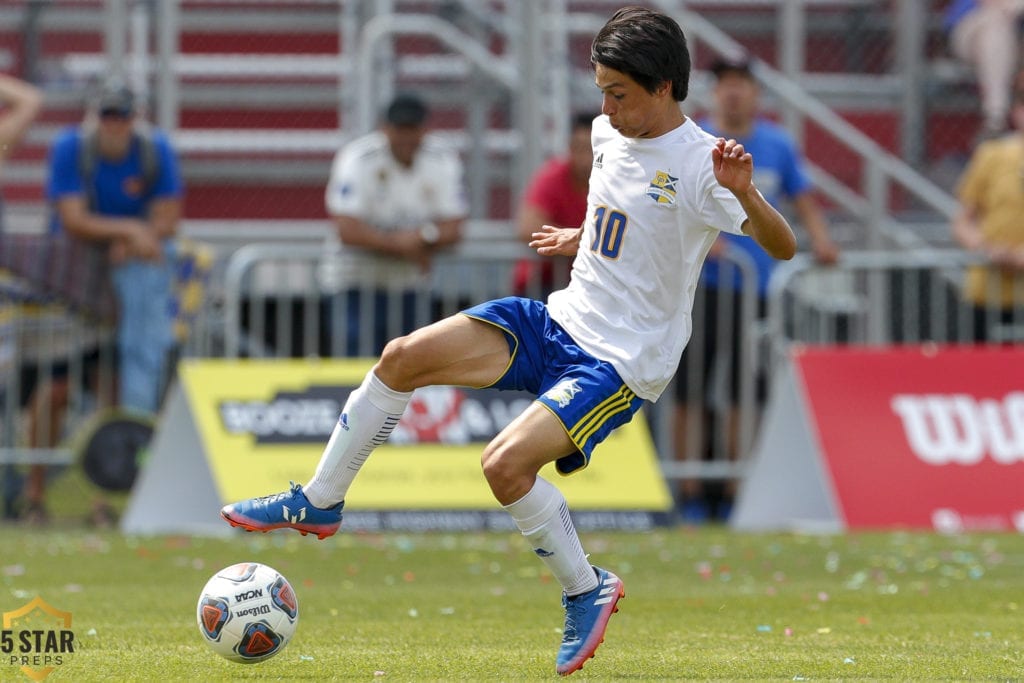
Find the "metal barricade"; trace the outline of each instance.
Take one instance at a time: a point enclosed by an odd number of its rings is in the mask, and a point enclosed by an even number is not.
[[[110,327],[97,324],[40,295],[30,284],[0,270],[0,476],[5,517],[12,515],[14,502],[20,493],[23,467],[64,466],[73,462],[75,456],[68,444],[69,436],[95,412],[97,406],[110,404],[114,388],[114,361],[111,343],[113,333]]]
[[[794,343],[834,345],[839,344],[878,345],[932,343],[949,344],[991,344],[1024,343],[1024,274],[986,265],[984,257],[958,250],[920,249],[912,252],[846,251],[835,266],[820,266],[803,254],[777,268],[769,284],[769,335],[774,363],[784,356]]]
[[[752,258],[743,250],[730,245],[718,258],[720,287],[711,289],[702,283],[696,290],[692,318],[693,330],[672,388],[659,403],[673,404],[673,412],[665,425],[655,425],[661,431],[660,442],[673,445],[668,455],[663,455],[663,473],[671,480],[722,480],[735,478],[740,470],[743,458],[750,449],[756,433],[758,413],[759,354],[756,345],[762,337],[763,303],[759,301],[757,268]]]
[[[346,353],[344,342],[349,301],[337,291],[336,274],[331,272],[331,249],[319,244],[253,243],[237,249],[229,259],[224,276],[224,356],[228,358],[311,358],[329,356],[374,356],[372,334],[361,319],[356,354]],[[706,348],[699,342],[705,337],[696,318],[690,360],[699,371],[692,373],[689,390],[695,403],[707,403],[715,413],[714,425],[697,425],[691,438],[713,444],[714,457],[677,458],[674,444],[675,396],[672,388],[646,410],[653,432],[655,445],[667,477],[724,478],[733,475],[738,454],[710,431],[723,430],[733,405],[739,421],[738,448],[745,452],[753,441],[756,426],[755,373],[758,314],[756,267],[744,251],[731,249],[722,258],[724,278],[738,274],[742,284],[726,301],[717,336],[724,341],[715,349]],[[455,313],[469,305],[512,294],[515,269],[519,260],[539,258],[525,246],[509,241],[470,241],[437,259],[431,276],[415,294],[416,327]],[[550,282],[557,287],[569,279],[569,261],[554,261]],[[539,299],[546,295],[539,278],[530,282],[522,293]],[[731,382],[734,372],[738,387],[734,402],[722,397],[722,384]],[[400,335],[400,321],[394,316],[389,321],[389,338]],[[389,316],[400,301],[401,291],[390,291]],[[735,350],[740,363],[735,368],[721,365]],[[718,350],[719,367],[712,367],[704,356]],[[358,294],[369,300],[373,292],[363,287]],[[705,294],[702,288],[696,301],[700,305]]]

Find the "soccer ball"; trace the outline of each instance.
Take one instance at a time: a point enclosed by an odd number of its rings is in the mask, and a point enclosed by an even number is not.
[[[216,573],[202,589],[197,606],[197,618],[199,629],[208,645],[218,654],[233,662],[254,663],[268,659],[283,650],[294,634],[298,620],[298,603],[294,591],[286,578],[270,567],[259,563],[248,562],[232,565]]]

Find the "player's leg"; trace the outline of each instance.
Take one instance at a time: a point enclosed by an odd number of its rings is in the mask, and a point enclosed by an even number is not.
[[[461,315],[456,315],[389,342],[376,366],[347,400],[312,479],[304,487],[294,483],[290,491],[224,506],[220,514],[231,524],[250,530],[267,531],[279,528],[294,528],[303,534],[314,533],[323,538],[336,532],[341,522],[343,503],[348,488],[373,450],[386,441],[402,415],[414,389],[432,384],[484,386],[496,380],[508,368],[510,353],[503,331],[492,325]]]
[[[509,513],[540,559],[545,563],[562,586],[566,617],[562,643],[556,661],[556,671],[563,675],[577,671],[592,656],[603,639],[607,624],[624,592],[621,580],[609,571],[590,565],[574,526],[565,499],[557,488],[537,474],[542,467],[553,460],[560,470],[567,473],[586,466],[592,448],[616,427],[628,421],[642,402],[626,388],[610,365],[596,362],[596,367],[584,368],[579,375],[563,376],[494,439],[485,450],[482,460],[485,476],[495,496]]]

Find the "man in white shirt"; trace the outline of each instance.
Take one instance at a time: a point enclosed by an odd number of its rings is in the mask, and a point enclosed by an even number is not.
[[[457,154],[427,134],[426,121],[430,112],[417,95],[400,94],[387,106],[380,129],[350,142],[336,154],[325,196],[326,209],[335,223],[342,246],[338,273],[345,298],[344,317],[335,326],[344,325],[346,355],[379,355],[388,339],[407,333],[429,321],[429,305],[417,307],[422,298],[416,293],[428,286],[431,263],[436,251],[459,242],[462,225],[468,211],[462,182],[463,170]],[[372,330],[363,329],[362,321],[372,320]],[[388,315],[393,306],[400,308],[398,315]]]
[[[667,15],[638,7],[617,11],[593,41],[591,56],[597,86],[602,94],[602,112],[593,125],[594,159],[586,220],[582,228],[543,227],[529,244],[542,255],[575,255],[571,283],[544,303],[512,296],[480,305],[390,342],[379,362],[349,399],[312,480],[283,493],[226,506],[220,514],[231,524],[255,531],[288,528],[325,537],[337,532],[348,487],[376,444],[383,443],[403,413],[414,389],[434,384],[530,390],[539,397],[487,445],[482,456],[483,471],[493,494],[561,585],[566,618],[555,670],[565,676],[581,668],[602,642],[608,621],[624,593],[623,582],[610,571],[589,565],[560,490],[537,474],[550,461],[564,475],[587,467],[593,448],[615,428],[629,421],[645,400],[656,400],[670,380],[691,330],[690,311],[701,264],[720,231],[749,234],[775,258],[791,259],[797,246],[789,225],[752,184],[753,160],[736,141],[712,138],[683,115],[679,105],[687,96],[691,60],[681,28]],[[301,523],[293,511],[302,509]]]

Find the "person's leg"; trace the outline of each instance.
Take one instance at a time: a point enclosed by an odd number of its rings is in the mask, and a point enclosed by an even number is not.
[[[564,497],[556,487],[537,474],[545,464],[579,453],[580,447],[570,437],[570,433],[578,434],[578,426],[592,416],[594,403],[614,408],[606,396],[584,398],[581,419],[564,423],[565,413],[556,415],[548,404],[536,401],[514,420],[488,445],[482,457],[483,471],[495,497],[511,516],[524,537],[562,586],[566,617],[562,643],[556,659],[556,671],[563,675],[576,671],[592,656],[603,639],[609,618],[617,609],[617,601],[625,595],[622,581],[611,572],[591,565],[579,539]],[[618,425],[632,414],[631,399],[622,398],[620,411],[611,417]]]
[[[694,463],[705,460],[708,456],[710,444],[710,413],[708,409],[708,384],[714,365],[718,323],[719,289],[701,285],[695,298],[693,314],[694,330],[681,358],[675,381],[674,436],[674,452],[676,460]],[[711,515],[703,479],[695,477],[687,477],[679,480],[678,495],[680,510],[684,523],[705,523]]]
[[[1006,128],[1010,102],[1012,81],[1019,54],[1018,22],[1021,9],[1012,6],[1013,3],[989,2],[981,4],[955,27],[952,37],[952,48],[956,56],[974,66],[980,94],[985,129],[990,132],[1000,132]]]
[[[28,442],[30,448],[52,448],[59,444],[68,396],[68,387],[66,375],[52,378],[42,378],[34,391],[28,408]],[[49,518],[45,503],[45,497],[48,469],[46,465],[36,464],[29,467],[25,488],[25,497],[26,501],[25,520],[33,524],[42,524],[47,522]]]
[[[133,261],[124,264],[113,270],[114,282],[120,309],[117,335],[119,351],[119,404],[128,409],[151,413],[157,412],[160,383],[163,376],[167,353],[172,341],[172,328],[170,316],[171,274],[169,264],[151,264]]]
[[[381,358],[362,383],[347,399],[313,477],[305,486],[296,485],[288,492],[225,506],[220,514],[231,524],[250,530],[267,531],[279,528],[294,528],[304,534],[315,533],[322,539],[336,532],[340,525],[343,502],[349,486],[374,449],[386,441],[404,411],[414,389],[434,384],[479,387],[493,383],[508,367],[510,352],[503,332],[492,325],[461,315],[456,315],[392,341],[385,348]]]

